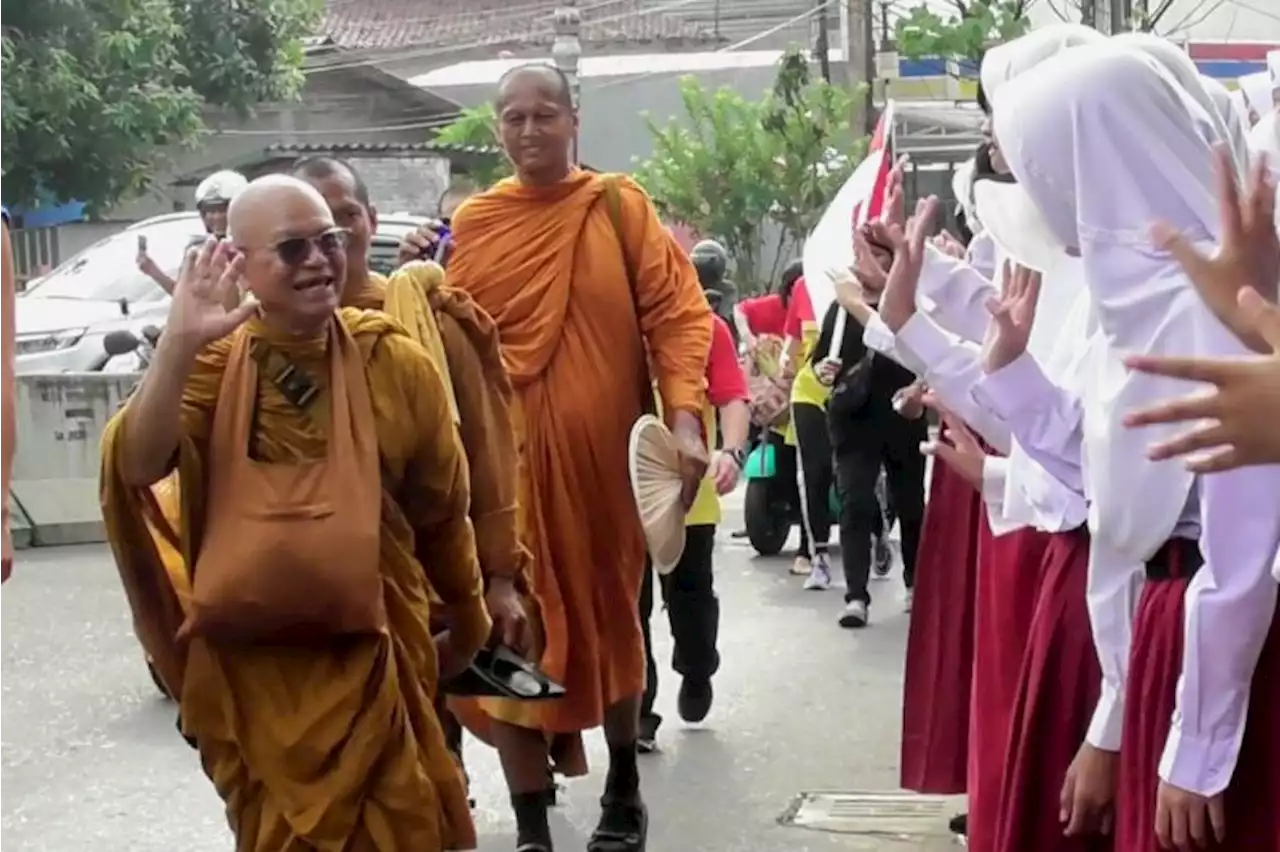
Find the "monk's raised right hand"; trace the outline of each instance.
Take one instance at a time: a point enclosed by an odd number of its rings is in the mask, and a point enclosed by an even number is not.
[[[188,353],[195,353],[208,344],[224,337],[248,319],[257,310],[257,302],[249,297],[234,308],[227,309],[234,301],[229,296],[239,290],[245,260],[227,244],[211,237],[200,246],[188,249],[175,286],[163,340],[168,340]]]
[[[405,236],[402,240],[398,249],[397,264],[402,266],[413,261],[425,258],[434,259],[436,247],[441,238],[441,233],[446,226],[438,220],[430,220]]]

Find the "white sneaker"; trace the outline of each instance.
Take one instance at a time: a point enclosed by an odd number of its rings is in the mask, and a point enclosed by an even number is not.
[[[904,596],[904,612],[910,613],[912,611],[913,599],[914,596],[913,589],[907,589]]]
[[[839,618],[840,626],[846,628],[863,628],[868,624],[869,616],[869,609],[867,604],[860,600],[854,600],[847,603]]]
[[[797,556],[792,564],[790,568],[790,574],[798,576],[806,576],[810,574],[812,570],[812,564],[810,558],[803,556]]]
[[[813,559],[811,571],[804,584],[804,590],[810,590],[824,591],[830,588],[831,582],[830,569],[825,555],[820,554]]]

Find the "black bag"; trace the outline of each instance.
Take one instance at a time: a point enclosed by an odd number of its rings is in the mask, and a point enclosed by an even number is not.
[[[843,365],[841,370],[834,383],[832,393],[828,403],[828,411],[831,416],[840,417],[857,414],[865,407],[870,397],[872,368],[875,354],[869,350],[861,358],[849,365]]]
[[[553,681],[536,666],[506,646],[500,645],[493,648],[482,649],[468,668],[458,676],[442,683],[441,688],[446,694],[463,697],[500,697],[524,701],[548,700],[565,697],[565,688]]]

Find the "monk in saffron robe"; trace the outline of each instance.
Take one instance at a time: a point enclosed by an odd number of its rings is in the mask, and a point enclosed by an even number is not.
[[[212,240],[186,260],[162,342],[136,394],[109,424],[103,442],[102,501],[107,530],[142,643],[180,705],[182,726],[225,804],[238,852],[425,852],[476,847],[462,776],[447,751],[432,701],[438,678],[463,669],[490,633],[468,504],[468,472],[441,376],[430,356],[383,313],[337,308],[344,275],[343,237],[319,193],[297,179],[275,176],[252,183],[234,202],[229,216],[237,257]],[[164,524],[149,488],[177,464],[182,498],[177,538],[189,566],[190,601],[200,600],[203,567],[214,556],[201,543],[221,520],[211,515],[220,470],[245,462],[226,453],[224,406],[252,399],[246,458],[259,468],[337,466],[326,446],[336,442],[375,450],[373,524],[349,533],[372,538],[383,617],[379,630],[314,636],[307,643],[228,643],[194,630],[155,546],[151,529]],[[428,582],[447,608],[451,630],[432,641]],[[242,281],[258,300],[227,312],[225,295]],[[349,400],[364,399],[338,418],[341,387]],[[336,578],[364,567],[344,563]]]
[[[336,222],[349,231],[345,280],[341,302],[346,306],[385,311],[404,326],[412,338],[430,352],[440,366],[470,468],[471,517],[486,585],[486,603],[500,639],[519,652],[529,652],[533,643],[522,597],[527,594],[530,553],[521,545],[518,528],[518,446],[511,412],[513,391],[501,360],[496,326],[464,292],[444,286],[444,273],[438,265],[410,259],[388,279],[370,270],[368,261],[371,237],[377,228],[377,213],[359,173],[347,162],[327,157],[310,157],[295,163],[293,174],[309,183],[324,197]],[[461,727],[441,698],[436,705],[451,749],[461,764]]]
[[[590,852],[630,852],[643,849],[647,827],[636,762],[640,702],[645,682],[645,653],[637,610],[646,551],[627,474],[628,431],[647,406],[646,346],[650,354],[668,423],[690,452],[683,472],[689,505],[707,467],[701,433],[705,366],[710,348],[712,315],[691,264],[661,224],[646,194],[627,178],[602,176],[574,168],[568,157],[577,122],[567,82],[552,67],[523,65],[499,83],[498,112],[503,144],[518,174],[463,203],[452,219],[455,247],[449,262],[449,284],[467,292],[497,323],[504,361],[514,386],[524,443],[522,498],[527,539],[534,556],[532,584],[545,645],[538,662],[569,694],[557,702],[484,702],[492,727],[486,734],[499,749],[515,810],[520,851],[549,852],[552,847],[546,823],[548,734],[571,739],[602,723],[611,752],[600,823],[587,847]]]

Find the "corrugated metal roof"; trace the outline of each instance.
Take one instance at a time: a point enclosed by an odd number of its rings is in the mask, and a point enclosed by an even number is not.
[[[290,156],[305,156],[330,154],[339,156],[352,155],[406,154],[421,153],[452,154],[495,154],[500,152],[496,147],[477,146],[425,141],[412,143],[390,142],[312,143],[279,143],[266,146],[265,151],[268,155]]]
[[[553,14],[559,4],[556,0],[327,0],[321,32],[340,46],[352,49],[388,49],[439,46],[465,49],[470,46],[549,44],[554,39]],[[643,0],[595,0],[580,5],[582,17],[582,40],[589,43],[617,43],[674,42],[703,43],[715,41],[714,33],[701,23],[691,22],[648,6]]]

